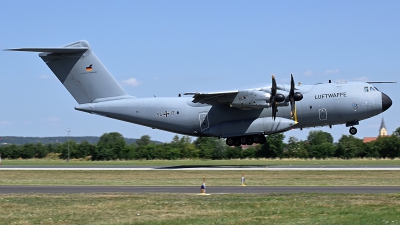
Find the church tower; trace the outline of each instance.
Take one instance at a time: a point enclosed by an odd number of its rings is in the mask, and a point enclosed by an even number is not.
[[[384,120],[382,117],[381,125],[379,131],[379,136],[384,137],[382,136],[387,136],[388,134],[387,135],[387,131]]]

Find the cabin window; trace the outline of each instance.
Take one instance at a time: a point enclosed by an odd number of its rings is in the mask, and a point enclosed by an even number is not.
[[[369,91],[368,87],[364,87],[364,91],[367,92]]]

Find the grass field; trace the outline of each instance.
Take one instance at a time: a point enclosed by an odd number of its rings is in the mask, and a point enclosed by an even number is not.
[[[155,186],[200,186],[202,182],[202,178],[206,177],[207,186],[220,186],[241,185],[241,171],[165,171],[161,170],[141,171],[24,171],[0,171],[0,185],[127,185],[144,186],[148,185]],[[253,186],[340,186],[356,186],[393,185],[400,186],[400,171],[266,171],[257,171],[245,171],[246,184]]]
[[[104,194],[36,194],[0,195],[0,204],[1,208],[0,219],[0,224],[167,224],[171,225],[178,224],[325,224],[400,224],[400,194],[362,195],[316,194],[251,194],[247,195],[237,194],[203,196],[171,194]]]
[[[312,159],[246,159],[240,160],[236,159],[232,160],[132,160],[126,161],[122,160],[108,161],[90,161],[73,159],[69,162],[62,160],[39,159],[15,160],[2,159],[2,165],[14,165],[27,166],[31,165],[42,166],[48,166],[55,165],[60,166],[65,165],[88,166],[97,166],[106,165],[110,166],[114,165],[127,166],[201,166],[261,166],[284,165],[316,165],[320,166],[327,165],[352,165],[357,166],[363,165],[368,166],[372,165],[381,166],[400,166],[400,158],[392,159],[351,159],[347,160],[334,158],[322,160]]]
[[[201,196],[186,194],[168,194],[164,193],[148,194],[116,193],[72,194],[30,194],[0,194],[0,224],[167,224],[171,225],[178,224],[400,224],[400,194],[309,194],[305,193],[295,194],[216,194],[208,196]],[[121,185],[200,186],[203,177],[206,177],[207,186],[239,185],[242,171],[179,171],[175,170],[127,171],[0,171],[0,185]],[[252,186],[262,185],[289,186],[333,186],[400,185],[400,171],[270,171],[266,170],[245,171],[246,183]],[[3,160],[3,165],[34,165],[38,166],[55,165],[73,165],[92,166],[109,165],[177,166],[181,165],[196,166],[238,165],[242,166],[299,165],[400,165],[400,160],[342,160],[338,159],[320,160],[227,160],[217,161],[189,160],[167,161],[158,160],[152,161],[118,161],[92,162],[74,160],[68,163],[60,160]]]

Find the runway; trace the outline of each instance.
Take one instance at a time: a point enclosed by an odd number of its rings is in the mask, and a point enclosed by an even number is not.
[[[76,166],[72,165],[54,166],[12,166],[2,165],[0,170],[34,170],[38,171],[43,170],[91,170],[95,171],[116,170],[130,170],[134,171],[147,170],[156,170],[160,171],[165,170],[236,170],[244,171],[251,170],[278,171],[290,170],[293,171],[336,171],[373,170],[377,171],[382,170],[400,170],[400,166],[200,166],[114,166]],[[23,193],[119,193],[170,193],[193,194],[197,194],[201,191],[199,186],[19,186],[6,186],[0,186],[0,194]],[[241,194],[281,193],[337,193],[358,194],[371,193],[369,194],[392,193],[400,193],[400,186],[210,186],[206,189],[208,194],[232,194],[236,193]]]
[[[365,194],[400,193],[400,186],[211,186],[206,188],[206,194],[257,194],[280,193],[335,193],[358,194]],[[0,186],[0,194],[45,193],[169,193],[192,194],[196,194],[200,193],[200,186]]]
[[[27,170],[31,171],[50,170],[71,171],[75,170],[90,171],[108,171],[112,170],[117,171],[132,171],[155,170],[203,170],[207,171],[218,170],[232,170],[249,171],[253,170],[276,171],[356,171],[354,170],[363,171],[396,171],[400,170],[400,166],[204,166],[200,165],[192,166],[114,166],[116,165],[108,166],[76,166],[72,165],[54,166],[12,166],[4,165],[0,167],[0,171],[5,170]]]

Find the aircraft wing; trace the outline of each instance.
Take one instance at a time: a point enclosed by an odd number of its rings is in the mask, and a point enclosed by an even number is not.
[[[197,93],[199,92],[193,93],[186,93],[183,95],[193,95],[194,100],[192,101],[195,103],[211,104],[210,105],[216,104],[231,103],[239,92],[240,91],[236,90],[234,91],[219,92],[201,93]]]

